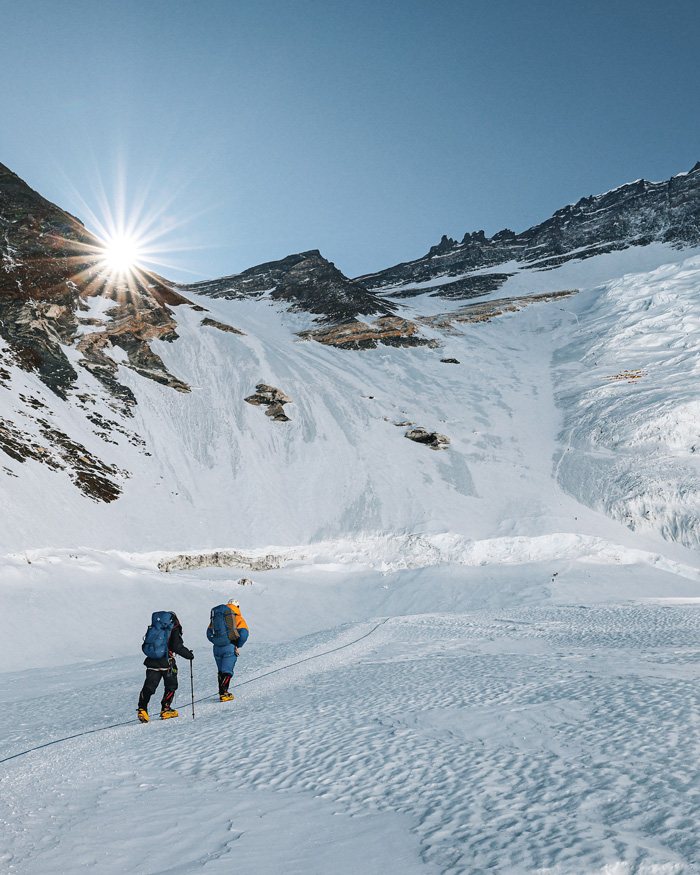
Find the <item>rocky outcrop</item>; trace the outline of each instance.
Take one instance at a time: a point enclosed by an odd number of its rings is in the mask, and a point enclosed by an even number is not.
[[[425,294],[446,299],[468,299],[483,296],[498,290],[512,274],[508,273],[495,272],[493,273],[480,273],[455,280],[427,286],[410,286],[393,289],[389,292],[392,299],[405,299],[412,298]]]
[[[456,330],[455,325],[461,323],[468,323],[487,322],[496,317],[505,313],[515,312],[531,304],[555,301],[575,295],[578,290],[563,290],[514,298],[505,298],[492,300],[466,305],[454,311],[427,317],[422,317],[420,321],[440,330],[449,332]],[[460,363],[454,359],[442,359],[441,362]]]
[[[188,302],[156,274],[136,269],[128,278],[111,275],[104,266],[102,244],[78,220],[44,199],[7,168],[0,164],[0,335],[7,345],[7,355],[12,364],[35,373],[52,392],[65,399],[74,386],[78,374],[63,349],[74,345],[82,355],[79,364],[94,374],[124,411],[136,402],[132,392],[117,380],[118,365],[107,352],[116,345],[127,353],[127,366],[143,376],[184,392],[190,388],[168,372],[160,358],[147,345],[154,338],[171,342],[177,337],[176,324],[169,307]],[[90,302],[98,296],[113,303],[98,319],[89,315]]]
[[[505,229],[489,238],[481,231],[467,234],[459,241],[444,236],[424,257],[360,277],[355,280],[374,292],[403,297],[426,293],[445,298],[469,298],[497,290],[509,275],[502,272],[473,273],[514,261],[541,269],[550,269],[572,259],[583,259],[604,253],[659,241],[680,247],[700,245],[700,161],[691,171],[658,183],[639,180],[601,195],[586,197],[557,211],[550,219],[519,234]]]
[[[162,559],[158,564],[158,569],[163,572],[195,569],[209,567],[233,567],[256,571],[272,570],[281,568],[291,557],[271,554],[255,557],[248,556],[233,550],[220,550],[211,552],[179,554]],[[246,581],[247,577],[241,580]]]
[[[293,311],[304,312],[314,315],[317,322],[332,324],[352,320],[363,315],[392,315],[397,306],[369,292],[363,285],[344,276],[332,263],[323,258],[317,249],[284,257],[284,259],[255,266],[238,274],[211,281],[177,286],[182,290],[216,298],[240,299],[265,297],[270,300],[283,302]]]
[[[117,480],[128,478],[128,473],[105,463],[46,419],[35,419],[40,437],[19,428],[16,424],[0,418],[0,450],[16,462],[23,463],[28,459],[40,462],[53,471],[66,470],[73,483],[88,497],[96,501],[110,502],[117,499],[123,489]],[[13,474],[9,469],[5,469],[8,474]]]
[[[397,316],[389,316],[380,318],[369,324],[354,319],[332,327],[299,332],[298,337],[303,340],[314,340],[320,343],[342,349],[374,349],[380,344],[397,347],[424,346],[437,346],[436,342],[421,336],[415,323]]]
[[[426,445],[435,450],[446,448],[451,442],[450,438],[437,432],[430,432],[421,427],[415,427],[410,429],[405,433],[405,437],[413,441]]]
[[[162,360],[149,346],[149,342],[155,339],[171,341],[177,337],[174,320],[147,301],[141,306],[135,308],[126,303],[119,303],[106,312],[110,320],[100,323],[101,330],[84,334],[77,340],[76,347],[83,355],[80,364],[96,377],[110,392],[113,396],[123,402],[122,410],[137,402],[131,390],[121,384],[117,378],[118,369],[122,363],[110,358],[109,351],[117,347],[126,352],[129,367],[142,376],[182,392],[189,392],[191,387],[168,372]]]
[[[134,392],[120,380],[120,368],[129,368],[144,377],[184,393],[190,387],[170,372],[149,345],[155,340],[171,342],[177,338],[177,326],[171,307],[188,302],[156,274],[136,268],[127,275],[114,275],[105,265],[103,244],[75,218],[40,196],[6,167],[0,166],[0,385],[11,387],[13,367],[35,374],[44,386],[61,399],[70,400],[87,421],[87,427],[105,443],[115,444],[114,436],[120,434],[147,455],[142,438],[94,410],[95,394],[76,391],[79,367],[89,372],[103,388],[103,400],[116,412],[127,417],[136,403]],[[33,396],[20,395],[22,423],[4,420],[0,424],[0,450],[13,462],[38,461],[54,471],[65,471],[78,489],[94,501],[111,502],[118,498],[129,473],[101,460],[73,437],[32,412],[47,406]],[[2,465],[8,476],[16,476],[12,470]],[[78,353],[70,356],[65,352],[71,348]]]
[[[200,324],[203,326],[208,326],[216,328],[221,331],[238,335],[245,336],[243,332],[231,326],[213,319],[209,317],[205,317]]]
[[[256,385],[256,392],[244,399],[248,403],[258,406],[266,406],[266,415],[275,421],[290,421],[290,417],[285,414],[283,405],[291,403],[292,399],[277,388],[261,383]]]

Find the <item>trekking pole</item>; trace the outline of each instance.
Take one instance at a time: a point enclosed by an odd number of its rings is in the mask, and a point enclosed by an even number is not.
[[[194,699],[193,680],[193,671],[192,660],[190,660],[190,666],[191,688],[192,710],[192,718],[195,719]]]

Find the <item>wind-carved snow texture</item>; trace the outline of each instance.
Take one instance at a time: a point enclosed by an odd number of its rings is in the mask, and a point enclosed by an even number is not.
[[[251,637],[234,675],[235,703],[215,702],[215,667],[192,603],[181,612],[186,641],[195,648],[196,721],[191,720],[186,689],[180,690],[180,720],[141,726],[137,722],[66,741],[3,763],[0,800],[0,863],[17,875],[95,868],[102,875],[206,872],[218,875],[241,869],[261,875],[316,875],[384,872],[390,875],[480,875],[692,875],[700,864],[700,842],[696,827],[700,798],[695,731],[700,718],[697,672],[700,634],[698,599],[688,603],[548,602],[542,584],[528,592],[522,581],[551,580],[564,598],[586,590],[580,571],[553,578],[549,567],[532,574],[460,580],[465,612],[431,613],[460,581],[447,567],[437,576],[397,580],[396,603],[422,598],[422,614],[360,621],[276,644]],[[135,641],[135,657],[98,664],[0,676],[0,760],[32,746],[120,721],[132,711],[142,671]],[[252,627],[271,609],[281,617],[311,582],[288,574],[265,583],[281,600],[276,610],[255,585],[246,594],[246,614]],[[669,589],[669,580],[636,568],[624,582],[619,567],[601,573],[604,591],[624,597],[637,587]],[[361,583],[363,595],[386,591],[385,609],[394,597],[374,580]],[[212,578],[190,591],[198,603],[205,604]],[[48,685],[54,691],[51,710],[35,707]],[[333,589],[332,575],[324,574],[318,591]],[[501,590],[502,609],[488,604]],[[300,611],[318,611],[309,599]]]
[[[559,402],[566,414],[561,438],[564,444],[557,467],[558,481],[579,500],[612,516],[634,529],[659,531],[666,538],[696,549],[700,546],[700,403],[697,398],[695,377],[700,371],[700,259],[691,259],[679,265],[668,265],[646,274],[631,275],[611,283],[579,312],[579,327],[574,340],[557,354]]]

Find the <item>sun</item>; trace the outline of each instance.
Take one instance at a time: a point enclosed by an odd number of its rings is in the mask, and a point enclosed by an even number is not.
[[[122,276],[129,276],[139,265],[139,259],[142,255],[142,250],[138,239],[134,236],[126,234],[115,234],[105,242],[101,260],[106,268],[110,273]]]

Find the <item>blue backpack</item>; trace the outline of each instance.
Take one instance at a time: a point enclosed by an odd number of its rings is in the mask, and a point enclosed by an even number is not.
[[[214,645],[223,646],[236,643],[239,637],[239,633],[236,627],[236,618],[234,613],[231,608],[227,605],[222,604],[211,609],[211,620],[210,624],[212,631],[211,641]]]
[[[142,651],[148,658],[159,659],[167,655],[168,651],[168,645],[170,634],[174,626],[174,622],[172,613],[167,611],[162,611],[153,613],[151,623],[146,632],[142,646]]]

